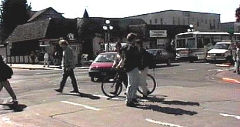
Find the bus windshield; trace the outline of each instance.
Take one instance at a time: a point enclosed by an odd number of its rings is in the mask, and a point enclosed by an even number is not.
[[[193,38],[189,39],[187,39],[187,48],[196,48],[195,41],[195,39]]]

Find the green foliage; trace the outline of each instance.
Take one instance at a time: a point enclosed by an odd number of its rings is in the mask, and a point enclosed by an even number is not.
[[[27,0],[2,0],[1,15],[2,35],[1,33],[1,36],[2,40],[5,40],[11,33],[15,28],[18,24],[19,25],[26,23],[29,18],[30,18],[29,13],[30,9],[31,11],[31,5],[30,7],[27,3]]]
[[[236,18],[236,22],[240,22],[240,7],[236,9],[236,13],[235,14]]]

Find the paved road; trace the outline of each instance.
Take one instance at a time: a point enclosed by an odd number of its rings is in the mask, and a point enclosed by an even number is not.
[[[239,99],[240,97],[239,93],[240,87],[238,84],[232,84],[223,82],[214,76],[219,71],[230,68],[217,67],[213,64],[199,63],[176,63],[169,67],[161,65],[155,71],[150,70],[149,73],[155,76],[158,86],[155,92],[150,96],[148,100],[141,99],[138,107],[134,108],[126,107],[124,103],[125,98],[122,94],[119,98],[110,99],[105,97],[100,90],[100,83],[91,83],[86,70],[76,70],[77,80],[82,96],[68,93],[72,88],[69,80],[62,94],[56,93],[53,89],[58,87],[61,76],[61,70],[28,70],[18,69],[14,70],[15,75],[10,81],[19,99],[20,105],[18,110],[9,110],[9,105],[0,105],[0,126],[13,127],[156,127],[200,127],[204,126],[215,127],[224,127],[229,126],[234,127],[238,127],[240,123]],[[5,104],[10,100],[5,90],[0,93],[0,101]]]

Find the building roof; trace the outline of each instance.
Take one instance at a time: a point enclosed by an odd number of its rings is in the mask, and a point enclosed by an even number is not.
[[[221,15],[216,13],[203,12],[199,12],[189,11],[175,10],[165,10],[163,11],[154,12],[143,14],[137,15],[125,17],[125,18],[129,18],[142,16],[146,15],[155,14],[167,12],[174,11],[184,12],[193,13],[197,13],[206,14],[210,14]]]
[[[61,13],[60,13],[55,10],[51,7],[47,8],[36,12],[32,15],[32,17],[27,21],[30,22],[34,20],[41,15],[46,12],[50,10],[52,10],[59,14],[63,14]]]
[[[9,41],[14,43],[17,42],[22,42],[32,40],[38,40],[42,39],[47,38],[55,39],[61,37],[66,37],[67,34],[72,33],[75,35],[76,35],[77,31],[76,23],[76,19],[53,19],[49,18],[44,20],[32,22],[17,26],[12,33],[8,38],[6,41]]]
[[[8,37],[6,41],[15,42],[25,41],[30,40],[40,39],[45,37],[49,23],[51,19],[47,19],[47,20],[38,21],[30,23],[27,23],[22,25],[18,25],[14,30],[10,36]]]

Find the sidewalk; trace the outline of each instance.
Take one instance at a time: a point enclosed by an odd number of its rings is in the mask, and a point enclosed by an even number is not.
[[[240,74],[235,73],[234,74],[233,69],[228,69],[230,70],[225,70],[217,73],[216,76],[218,78],[222,79],[222,80],[227,82],[240,84]]]
[[[22,69],[37,70],[63,70],[58,67],[60,66],[50,65],[49,67],[45,66],[45,67],[41,64],[8,64],[11,68],[18,69]],[[85,67],[75,67],[78,69],[86,69],[90,68],[87,66]]]

